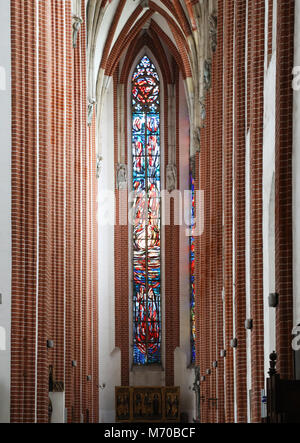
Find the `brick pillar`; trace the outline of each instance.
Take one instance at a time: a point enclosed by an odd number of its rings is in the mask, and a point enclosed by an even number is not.
[[[170,225],[165,227],[165,318],[165,371],[166,386],[170,386],[174,385],[174,352],[179,343],[179,226],[174,226],[174,201],[172,200],[170,206]],[[168,135],[168,122],[169,118],[168,111],[168,101],[167,86],[165,82],[164,109],[164,127],[165,175],[166,177],[166,169],[169,162],[168,147],[169,142]],[[177,133],[176,142],[177,180],[178,189],[179,187],[179,137],[178,139],[179,123],[178,119],[179,113],[179,74],[176,68],[176,135]],[[172,334],[167,332],[172,330]]]
[[[128,225],[121,225],[119,216],[121,206],[127,198],[127,192],[116,190],[116,212],[115,239],[115,317],[116,315],[115,328],[116,346],[120,348],[121,352],[121,382],[123,386],[129,386],[129,353],[131,348],[129,342],[129,300],[129,296],[128,265],[128,250],[129,246],[128,241]],[[118,101],[117,97],[118,69],[114,75],[114,139],[115,161],[115,173],[116,175],[118,160]],[[125,91],[125,103],[124,107],[127,108],[127,96]],[[127,139],[127,132],[124,138]],[[127,163],[127,155],[125,160]]]
[[[66,269],[68,269],[66,276],[66,340],[65,373],[66,380],[65,389],[65,403],[68,413],[68,422],[72,422],[72,412],[75,402],[75,390],[74,386],[75,378],[74,370],[71,365],[71,361],[74,359],[75,351],[75,335],[74,331],[75,315],[74,309],[75,309],[74,299],[75,289],[75,179],[74,168],[75,160],[74,143],[73,120],[73,105],[74,101],[73,92],[74,94],[73,64],[74,52],[72,44],[72,33],[66,33],[66,109],[67,126],[66,131],[66,226],[68,226],[66,233]],[[65,24],[67,30],[72,26],[71,1],[67,1],[65,7]]]
[[[232,187],[233,181],[233,79],[233,42],[234,20],[234,0],[229,0],[224,3],[225,28],[224,29],[224,124],[223,128],[224,132],[224,256],[225,260],[224,265],[225,310],[225,345],[227,353],[225,363],[226,394],[225,403],[225,414],[226,422],[234,422],[234,379],[233,356],[233,350],[230,345],[231,340],[233,337],[233,230],[232,226],[233,222],[233,215],[232,211],[233,203]]]
[[[220,172],[216,170],[217,156],[217,150],[215,146],[215,134],[217,121],[213,118],[216,112],[216,96],[212,93],[210,96],[211,105],[210,122],[210,163],[211,161],[210,170],[210,176],[211,177],[210,184],[211,191],[210,230],[211,256],[211,287],[210,291],[211,305],[211,323],[210,327],[211,331],[210,336],[211,334],[210,340],[211,346],[209,366],[212,372],[210,378],[210,394],[212,399],[216,399],[216,368],[213,367],[213,362],[217,360],[217,348],[216,325],[216,319],[217,282],[217,238],[216,234],[217,224],[217,213],[218,209],[216,205],[217,195],[218,190],[216,186],[216,175]],[[217,405],[214,400],[211,400],[210,405],[210,422],[215,423],[217,419]],[[214,85],[216,76],[217,66],[214,60],[212,67],[212,85]]]
[[[251,21],[250,50],[249,56],[250,68],[249,74],[250,78],[249,102],[250,134],[250,246],[250,271],[251,313],[254,324],[251,335],[252,385],[251,404],[252,422],[261,422],[261,391],[264,387],[264,328],[263,305],[263,257],[262,206],[262,182],[263,142],[264,86],[264,56],[265,14],[265,0],[256,0],[249,3]]]
[[[14,111],[12,115],[12,308],[11,341],[11,422],[35,422],[35,392],[36,312],[37,234],[36,230],[37,216],[37,156],[36,152],[37,140],[37,50],[36,46],[37,36],[37,21],[38,17],[35,2],[20,2],[16,0],[11,0],[12,80],[12,107]],[[26,241],[30,234],[31,242]]]
[[[39,274],[38,281],[39,285],[38,312],[38,324],[37,393],[37,422],[48,422],[48,381],[49,365],[54,363],[55,349],[47,349],[47,339],[54,339],[54,297],[53,272],[54,246],[53,242],[55,214],[53,205],[54,201],[55,184],[54,167],[54,154],[51,148],[51,141],[55,143],[52,136],[52,118],[51,112],[52,104],[52,73],[51,22],[51,3],[39,3],[39,10],[39,134],[39,144],[37,148],[39,155]],[[44,24],[45,17],[50,17]]]
[[[218,0],[218,41],[216,53],[214,57],[214,63],[217,65],[215,77],[213,83],[213,92],[215,96],[215,113],[214,117],[215,123],[215,129],[214,148],[216,151],[216,173],[215,180],[216,198],[215,202],[216,208],[216,225],[215,230],[216,234],[216,260],[217,264],[216,271],[216,298],[217,320],[217,353],[216,358],[218,362],[217,375],[217,420],[219,424],[225,422],[224,397],[224,359],[220,356],[220,352],[224,347],[223,331],[224,326],[223,321],[223,302],[222,298],[223,284],[223,0]]]
[[[276,290],[279,294],[279,305],[276,312],[276,320],[277,340],[276,344],[278,355],[278,371],[282,378],[293,378],[293,354],[291,345],[293,322],[293,244],[292,221],[292,158],[293,134],[293,102],[292,75],[294,56],[294,26],[295,4],[294,0],[279,0],[277,4],[277,62],[276,67],[277,71],[276,88],[276,136],[275,159],[275,244],[276,254],[275,258]]]
[[[245,217],[245,183],[246,123],[245,106],[246,94],[245,59],[246,4],[243,0],[242,0],[236,1],[235,24],[235,62],[234,73],[235,87],[234,128],[234,184],[235,238],[235,322],[236,336],[238,340],[238,347],[236,350],[236,380],[237,422],[247,422],[247,365],[246,342],[246,331],[244,325],[246,317],[246,258],[245,253],[246,249],[245,228],[246,224]]]

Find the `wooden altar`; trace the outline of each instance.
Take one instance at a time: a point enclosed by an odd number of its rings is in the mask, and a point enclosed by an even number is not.
[[[116,422],[123,423],[128,422],[132,423],[141,422],[151,422],[175,423],[180,421],[180,387],[115,387],[115,394]]]

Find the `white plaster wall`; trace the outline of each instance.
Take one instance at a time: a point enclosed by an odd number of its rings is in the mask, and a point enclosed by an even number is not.
[[[294,285],[294,324],[295,326],[300,323],[300,222],[299,224],[300,216],[300,123],[300,91],[294,91],[294,123],[293,146],[293,243],[293,251],[294,255],[293,259]],[[295,1],[295,53],[294,66],[300,66],[300,0]]]
[[[104,389],[99,388],[100,402],[100,422],[111,423],[115,421],[115,386],[119,386],[121,382],[120,361],[120,350],[115,348],[115,330],[114,275],[114,201],[108,195],[109,190],[112,197],[114,196],[114,141],[113,118],[113,86],[111,82],[104,104],[105,110],[99,134],[102,139],[103,153],[103,165],[98,187],[98,197],[99,211],[98,215],[99,233],[99,335],[100,339],[99,358],[100,362],[99,371],[99,382],[100,386],[106,385]]]
[[[10,21],[10,0],[2,0],[0,3],[0,118],[1,147],[0,166],[0,278],[0,292],[2,295],[2,304],[0,304],[0,423],[10,422],[10,351],[11,315],[11,97],[11,87],[10,83],[11,69]]]
[[[276,52],[273,52],[271,60],[265,72],[264,105],[264,132],[263,155],[263,263],[264,303],[264,341],[265,379],[269,368],[269,355],[275,349],[276,343],[275,316],[276,310],[268,306],[268,298],[270,293],[275,291],[275,235],[274,231],[275,215],[274,189],[275,159],[275,112],[276,90]]]
[[[175,350],[174,360],[175,370],[175,385],[180,386],[181,394],[181,411],[188,414],[189,422],[196,418],[195,407],[195,395],[191,388],[194,381],[194,370],[189,367],[191,362],[190,329],[190,279],[189,256],[189,237],[185,235],[187,226],[183,225],[180,228],[180,347]],[[189,118],[184,86],[182,78],[180,78],[179,113],[179,120],[180,134],[179,138],[180,154],[179,160],[180,162],[180,188],[182,195],[189,190],[189,151],[190,141]]]

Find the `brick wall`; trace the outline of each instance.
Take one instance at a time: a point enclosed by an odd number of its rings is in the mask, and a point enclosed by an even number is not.
[[[95,162],[95,121],[88,131],[87,122],[85,4],[82,0],[82,15],[84,23],[79,34],[76,49],[72,48],[72,24],[71,1],[59,2],[53,0],[49,2],[12,1],[12,99],[14,104],[12,120],[12,135],[13,143],[12,162],[14,166],[12,173],[12,258],[13,262],[12,285],[12,354],[11,377],[11,422],[48,422],[48,381],[49,365],[53,366],[55,379],[64,383],[69,421],[98,420],[98,395],[97,268],[96,193]],[[54,341],[54,349],[47,349],[47,339]],[[71,366],[72,360],[77,360],[77,368]],[[87,383],[87,375],[92,375],[92,381]]]
[[[251,374],[251,422],[261,422],[261,393],[267,376],[264,372],[264,330],[262,206],[263,198],[263,139],[265,55],[272,55],[273,17],[273,2],[269,1],[267,11],[265,0],[259,0],[248,2],[219,0],[218,5],[218,46],[212,60],[212,86],[206,97],[206,120],[201,132],[201,146],[198,165],[196,156],[196,188],[205,191],[205,233],[195,241],[196,252],[195,271],[196,284],[197,360],[202,377],[201,386],[201,422],[232,421],[247,422],[247,372]],[[280,297],[280,304],[277,310],[277,350],[279,354],[279,372],[285,377],[293,377],[293,361],[290,343],[292,326],[292,178],[292,80],[294,23],[294,2],[278,2],[277,33],[276,144],[276,287]],[[246,271],[250,279],[251,317],[253,321],[253,329],[247,333],[251,335],[251,367],[247,366],[246,334],[245,326],[246,314]],[[246,167],[250,174],[250,238],[246,240]],[[250,165],[246,164],[246,130],[250,130]],[[250,269],[246,269],[246,241],[250,246]],[[237,337],[238,345],[234,351],[229,343],[233,337]],[[266,13],[268,13],[267,44],[265,49],[265,27]],[[212,363],[215,359],[219,361],[216,376]],[[226,351],[225,360],[219,355],[224,347]],[[213,404],[212,398],[218,398],[216,410]],[[224,305],[220,296],[224,286]]]
[[[276,66],[277,70],[276,79],[276,130],[275,165],[275,258],[275,268],[276,290],[279,294],[279,306],[276,312],[276,319],[277,341],[276,346],[278,354],[278,371],[282,378],[293,378],[293,354],[291,344],[291,334],[293,326],[293,243],[292,220],[292,157],[293,135],[293,105],[292,72],[294,64],[294,28],[295,0],[286,1],[282,0],[277,2],[277,57]]]
[[[236,351],[236,373],[237,417],[237,422],[247,422],[247,382],[246,378],[247,370],[246,337],[245,323],[246,315],[246,240],[245,236],[246,220],[246,202],[245,181],[246,163],[245,159],[246,151],[246,141],[245,137],[246,125],[246,89],[245,66],[246,22],[246,3],[242,0],[236,1],[235,16],[235,55],[234,78],[235,89],[234,94],[235,105],[234,108],[234,162],[234,213],[235,235],[235,323],[236,337],[238,340],[238,347]]]

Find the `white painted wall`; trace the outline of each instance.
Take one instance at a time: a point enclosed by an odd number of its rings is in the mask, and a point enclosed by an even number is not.
[[[180,347],[175,350],[174,361],[175,369],[175,385],[180,386],[181,394],[181,412],[188,414],[189,422],[196,418],[195,405],[195,395],[191,388],[194,381],[194,370],[189,367],[191,362],[190,329],[190,278],[189,255],[189,237],[186,236],[186,225],[180,226]],[[182,78],[180,76],[179,111],[179,122],[180,132],[179,139],[180,153],[179,157],[180,165],[180,190],[183,196],[185,191],[189,190],[189,155],[190,139],[189,118],[184,86]]]
[[[275,291],[275,234],[274,230],[275,222],[275,196],[274,192],[275,182],[275,119],[276,85],[276,52],[274,51],[269,65],[266,64],[264,98],[264,132],[263,155],[263,252],[263,263],[264,272],[263,276],[264,290],[264,343],[265,379],[269,369],[269,354],[276,349],[276,309],[268,306],[268,298],[270,293]]]
[[[105,389],[99,389],[100,401],[100,422],[111,423],[115,422],[115,386],[121,385],[121,379],[120,350],[115,348],[115,308],[114,295],[115,291],[114,286],[114,221],[113,216],[114,203],[108,198],[104,198],[105,194],[109,190],[114,196],[114,151],[113,108],[113,84],[111,83],[104,104],[105,113],[103,113],[103,119],[99,133],[102,139],[103,153],[103,166],[98,187],[98,197],[99,211],[98,215],[99,233],[99,335],[100,339],[99,356],[100,363],[99,370],[99,383],[101,387],[105,383]]]
[[[2,304],[0,304],[0,423],[9,422],[10,418],[10,343],[11,321],[11,86],[10,82],[11,70],[10,18],[10,0],[2,0],[0,4],[0,117],[1,148],[0,165],[0,276],[0,292],[2,295]]]

